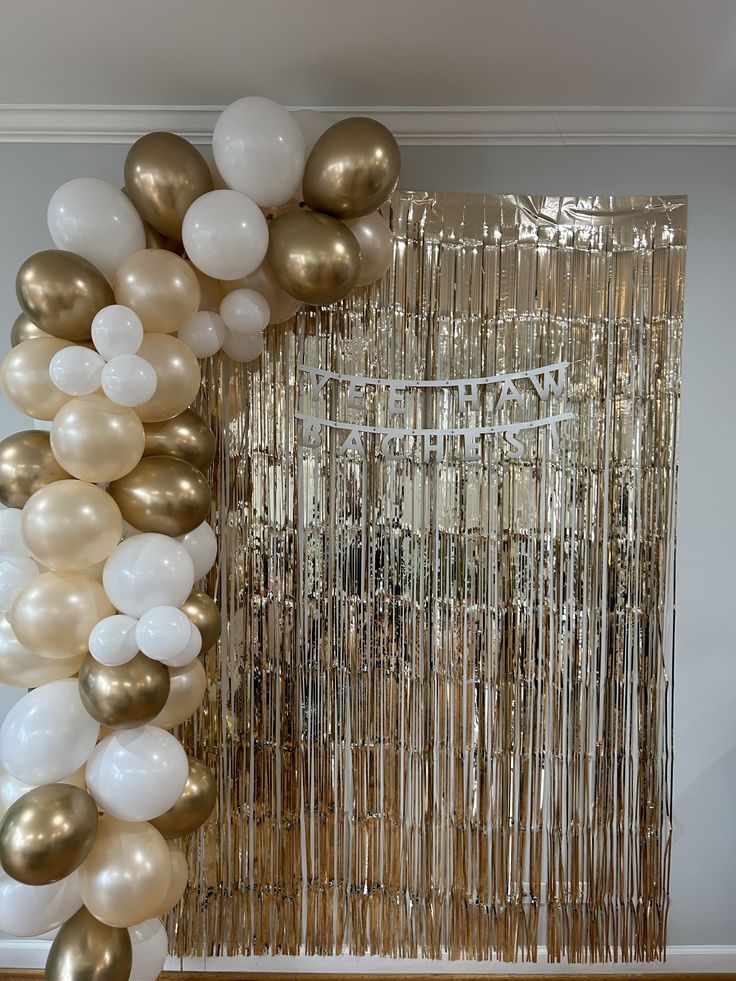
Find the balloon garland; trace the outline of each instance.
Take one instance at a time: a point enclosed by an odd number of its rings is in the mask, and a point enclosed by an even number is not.
[[[249,97],[225,108],[214,127],[212,162],[174,133],[150,133],[134,143],[125,161],[124,190],[92,177],[68,181],[53,194],[47,220],[55,249],[35,253],[18,270],[17,293],[22,311],[12,328],[12,348],[0,367],[0,384],[14,407],[51,427],[12,434],[0,444],[0,682],[31,689],[11,708],[0,729],[0,930],[23,937],[59,928],[46,965],[46,979],[144,981],[158,977],[166,955],[166,933],[159,918],[179,903],[187,882],[186,860],[172,842],[199,829],[215,807],[215,776],[199,761],[189,758],[173,732],[201,703],[208,680],[197,656],[220,638],[220,612],[199,584],[217,561],[217,539],[209,521],[212,503],[207,472],[213,462],[216,439],[206,423],[191,407],[202,383],[198,360],[222,352],[236,361],[251,361],[261,355],[264,329],[292,317],[303,305],[332,303],[384,275],[393,248],[388,224],[377,211],[397,186],[401,156],[393,136],[379,122],[357,117],[336,122],[317,112],[290,112],[268,99]]]

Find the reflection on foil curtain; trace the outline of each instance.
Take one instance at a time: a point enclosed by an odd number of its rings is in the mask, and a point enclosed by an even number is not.
[[[258,369],[212,360],[202,403],[219,431],[219,461],[214,483],[222,545],[219,575],[211,583],[222,605],[227,642],[206,656],[210,685],[203,712],[184,729],[189,744],[218,771],[218,813],[194,843],[192,884],[171,925],[176,953],[373,953],[391,956],[533,959],[540,944],[554,960],[657,959],[664,955],[671,830],[672,605],[678,418],[686,206],[682,198],[537,198],[401,193],[391,203],[396,262],[382,282],[270,332]],[[562,363],[564,386],[537,391],[533,369]],[[514,395],[498,375],[515,374]],[[419,430],[435,430],[429,449]]]

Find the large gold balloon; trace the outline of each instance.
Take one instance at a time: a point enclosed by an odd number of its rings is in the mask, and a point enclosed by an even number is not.
[[[182,851],[174,846],[170,846],[172,877],[168,893],[156,915],[162,917],[181,901],[188,882],[189,869],[186,857]]]
[[[167,701],[160,713],[152,720],[151,724],[166,729],[171,729],[187,719],[200,707],[207,685],[207,680],[205,671],[201,661],[195,659],[192,663],[180,668],[169,668],[170,682],[170,689]]]
[[[201,471],[186,461],[163,455],[143,458],[131,472],[109,485],[108,492],[118,506],[124,519],[141,532],[154,532],[176,537],[186,534],[200,525],[209,516],[211,504],[211,487]]]
[[[102,483],[117,479],[134,468],[142,456],[145,443],[145,436],[140,418],[133,409],[114,404],[103,395],[98,393],[69,401],[57,414],[52,425],[50,436],[51,449],[58,463],[74,477],[94,483]],[[28,343],[35,345],[41,341]]]
[[[83,905],[78,912],[61,927],[52,944],[47,958],[44,977],[46,981],[129,981],[132,964],[132,943],[128,929],[109,926],[94,918]]]
[[[58,881],[77,869],[87,856],[94,844],[98,820],[97,805],[87,792],[69,784],[56,783],[37,787],[26,793],[10,806],[0,825],[0,865],[15,880],[31,885],[42,885]]]
[[[21,517],[21,533],[25,544],[35,559],[51,570],[80,572],[106,559],[121,540],[123,526],[120,511],[112,497],[94,484],[78,480],[61,480],[40,489],[27,502]]]
[[[55,337],[73,341],[83,341],[90,339],[92,320],[99,310],[114,302],[111,287],[101,272],[85,259],[71,252],[47,250],[34,254],[22,264],[16,278],[16,292],[23,311],[36,326]]]
[[[49,373],[49,365],[54,355],[63,348],[70,346],[70,343],[50,336],[33,340],[24,341],[12,349],[5,357],[0,368],[0,385],[10,402],[20,411],[34,418],[49,421],[53,419],[60,408],[68,402],[70,397],[59,390],[52,382]]]
[[[401,162],[399,147],[392,133],[380,123],[367,117],[350,117],[336,123],[324,132],[313,148],[306,163],[303,181],[303,195],[305,203],[312,209],[330,214],[342,219],[356,218],[374,211],[387,200],[396,188],[400,174]]]
[[[51,336],[36,325],[22,312],[15,320],[11,329],[10,341],[12,348],[26,340],[37,339],[40,337],[46,337]]]
[[[153,397],[135,410],[143,422],[158,422],[172,418],[180,413],[194,401],[199,390],[201,379],[201,372],[198,360],[189,347],[177,338],[162,334],[147,334],[144,339],[138,354],[152,364],[157,373],[157,388]]]
[[[22,508],[31,496],[43,487],[47,486],[54,482],[66,479],[70,476],[57,462],[51,451],[49,433],[42,430],[26,430],[12,434],[0,442],[0,503],[10,508]]]
[[[202,636],[202,650],[207,651],[214,645],[221,635],[221,616],[219,608],[213,599],[205,593],[198,590],[193,590],[181,608],[200,632]]]
[[[29,581],[16,596],[8,616],[10,627],[20,643],[32,652],[51,658],[69,659],[87,653],[89,633],[98,621],[116,612],[100,583],[86,576],[74,573],[55,573],[47,572]]]
[[[189,773],[186,785],[178,801],[167,811],[150,822],[165,838],[177,838],[193,832],[207,820],[214,808],[217,792],[216,782],[211,770],[204,763],[189,757]]]
[[[88,713],[104,726],[116,729],[134,728],[148,723],[158,715],[166,703],[170,688],[169,671],[165,665],[138,653],[129,661],[121,665],[110,666],[99,663],[90,655],[83,661],[79,674],[79,689],[82,702]]]
[[[70,677],[77,673],[81,665],[84,655],[80,654],[69,658],[53,658],[45,657],[27,650],[16,638],[5,613],[0,615],[0,684],[27,689]]]
[[[145,331],[153,333],[171,333],[176,331],[198,311],[200,298],[199,281],[185,260],[169,251],[158,249],[145,249],[131,255],[122,262],[116,273],[113,287],[116,303],[131,307],[140,317]]]
[[[207,472],[213,462],[216,446],[214,433],[204,419],[192,409],[187,409],[172,418],[159,422],[147,422],[144,427],[145,431],[145,442],[144,457],[164,455],[186,460],[203,472]]]
[[[357,283],[360,269],[360,249],[355,237],[345,224],[328,215],[302,210],[279,216],[270,223],[270,237],[267,257],[280,286],[291,296],[310,304],[328,304],[344,298]]]
[[[168,237],[181,241],[182,221],[190,205],[203,194],[213,189],[212,178],[205,158],[186,140],[174,134],[165,132],[153,132],[142,137],[133,144],[125,160],[125,184],[127,193],[143,220]]]

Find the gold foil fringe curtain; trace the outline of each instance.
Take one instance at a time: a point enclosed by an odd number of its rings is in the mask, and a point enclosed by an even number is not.
[[[384,280],[331,308],[311,311],[267,335],[266,352],[257,368],[212,359],[202,400],[219,435],[219,456],[213,479],[221,540],[220,568],[213,586],[223,609],[224,642],[206,657],[210,686],[203,710],[184,731],[191,749],[219,773],[218,813],[191,847],[192,884],[170,926],[176,953],[380,954],[392,957],[534,959],[541,944],[552,961],[652,960],[664,957],[670,859],[674,530],[686,208],[684,198],[538,198],[401,193],[391,203],[396,260]],[[496,378],[517,372],[516,395],[502,401],[503,381],[481,385],[476,402],[453,379]],[[364,379],[445,380],[425,387],[403,386],[403,414],[391,413],[389,388]],[[557,364],[545,400],[524,372]],[[499,430],[471,437],[441,433],[470,427]],[[435,430],[431,445],[410,432]]]

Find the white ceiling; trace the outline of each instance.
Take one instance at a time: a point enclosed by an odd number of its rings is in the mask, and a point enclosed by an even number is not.
[[[736,107],[736,0],[283,0],[0,0],[0,102],[5,104],[150,105],[219,106],[245,94],[263,94],[291,106],[623,106]]]

